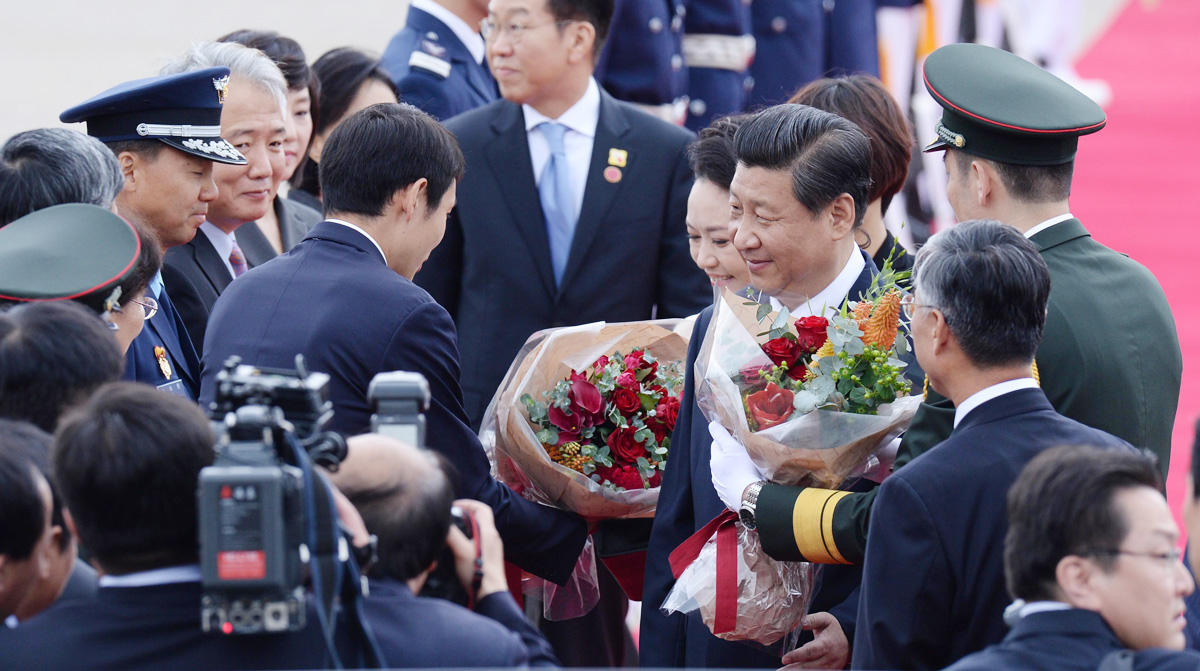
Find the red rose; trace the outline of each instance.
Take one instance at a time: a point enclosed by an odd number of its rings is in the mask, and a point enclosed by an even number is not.
[[[807,371],[806,366],[799,361],[787,370],[787,376],[793,380],[802,381]]]
[[[656,442],[660,445],[662,445],[664,440],[666,439],[670,430],[664,423],[658,421],[654,418],[650,418],[646,425],[654,434]]]
[[[668,392],[666,388],[660,385],[651,385],[646,387],[646,392],[652,394],[656,394],[662,397],[667,396]]]
[[[646,452],[643,444],[635,441],[636,428],[631,427],[615,429],[608,437],[606,442],[610,449],[613,457],[616,461],[627,464],[635,464],[639,457],[644,457]]]
[[[603,355],[597,359],[593,365],[593,368],[597,371],[606,367],[610,361],[609,356]]]
[[[811,354],[823,346],[828,338],[827,332],[828,320],[823,317],[815,316],[799,318],[795,324],[797,331],[797,344],[803,353]]]
[[[790,367],[798,360],[802,353],[798,347],[795,341],[785,337],[781,337],[770,340],[762,345],[762,350],[772,361],[777,366],[781,366],[786,365]]]
[[[647,484],[651,488],[660,486],[662,481],[663,473],[662,471],[656,470],[655,474],[650,478]]]
[[[667,396],[660,401],[656,407],[656,416],[666,427],[670,431],[674,430],[680,406],[679,400],[672,396]]]
[[[615,381],[617,386],[634,391],[635,392],[640,390],[640,384],[637,379],[634,370],[628,369],[619,375],[618,375]]]
[[[640,474],[635,467],[624,465],[615,465],[611,467],[598,466],[596,472],[602,479],[610,482],[614,485],[630,490],[644,489],[645,485]],[[661,482],[661,476],[657,478]],[[651,482],[655,481],[652,477]]]
[[[785,422],[792,415],[794,394],[789,390],[779,388],[775,383],[769,383],[765,389],[751,394],[746,398],[747,406],[752,417],[758,424],[758,430],[763,430]]]
[[[749,366],[740,370],[738,374],[742,379],[742,385],[746,388],[753,391],[761,390],[766,388],[767,382],[760,373],[764,371],[766,367],[754,366]]]
[[[635,350],[624,357],[625,366],[627,370],[635,370],[647,366],[647,365],[644,359],[644,351],[640,350]]]
[[[628,389],[619,387],[613,391],[612,399],[617,408],[622,412],[628,415],[635,412],[641,408],[641,402],[636,392],[632,391]]]

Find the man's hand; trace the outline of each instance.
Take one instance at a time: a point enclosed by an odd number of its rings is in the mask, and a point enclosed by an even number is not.
[[[786,664],[782,669],[843,669],[849,664],[851,656],[849,643],[838,620],[828,613],[815,613],[806,617],[802,624],[802,629],[814,631],[814,640],[784,656],[782,661]]]
[[[483,503],[471,500],[463,499],[454,501],[454,505],[473,516],[477,524],[483,575],[478,592],[475,596],[477,601],[493,593],[507,591],[508,587],[505,575],[503,545],[495,525],[493,513],[490,507]],[[471,594],[476,568],[476,540],[467,538],[456,526],[451,526],[447,539],[448,544],[454,554],[456,571],[459,581],[467,592]]]
[[[740,509],[744,491],[750,484],[766,479],[763,471],[751,460],[744,447],[736,441],[719,422],[714,421],[709,424],[709,430],[713,440],[710,457],[710,467],[712,482],[720,498],[729,509],[736,512]]]

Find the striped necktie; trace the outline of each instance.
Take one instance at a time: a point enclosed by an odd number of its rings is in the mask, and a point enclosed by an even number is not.
[[[228,259],[233,269],[235,279],[247,271],[247,262],[235,239],[232,242],[232,248]]]

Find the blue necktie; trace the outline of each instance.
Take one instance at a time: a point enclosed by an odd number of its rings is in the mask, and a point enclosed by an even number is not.
[[[553,270],[556,285],[561,285],[577,220],[569,176],[569,170],[563,140],[566,127],[558,123],[542,122],[538,127],[549,144],[550,156],[542,171],[538,187],[540,200],[546,223]]]

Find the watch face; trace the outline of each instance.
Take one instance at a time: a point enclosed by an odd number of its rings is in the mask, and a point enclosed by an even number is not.
[[[756,527],[754,513],[748,509],[744,508],[739,511],[739,518],[741,522],[747,529],[754,530]]]

